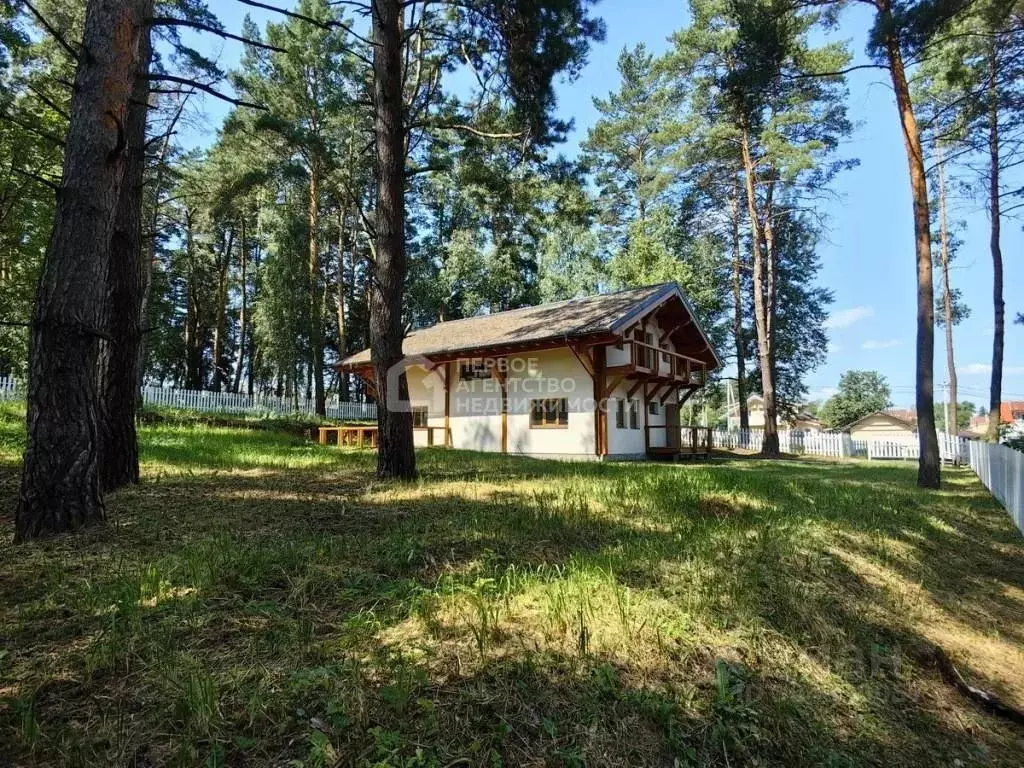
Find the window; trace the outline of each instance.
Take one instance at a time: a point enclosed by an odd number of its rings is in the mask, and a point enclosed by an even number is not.
[[[616,427],[620,429],[625,428],[625,401],[620,398],[616,400]]]
[[[639,401],[635,399],[631,399],[629,402],[629,419],[630,429],[639,429],[639,422],[638,418],[639,406]]]
[[[563,428],[568,426],[568,406],[566,398],[552,398],[550,399],[538,399],[530,401],[530,428]]]
[[[428,425],[428,406],[412,406],[412,419],[414,428],[426,428]]]
[[[491,366],[488,360],[476,359],[460,363],[460,379],[465,380],[478,380],[491,378]]]
[[[660,406],[659,402],[655,400],[651,400],[648,405],[648,411],[650,415],[659,415],[660,410],[659,406]]]

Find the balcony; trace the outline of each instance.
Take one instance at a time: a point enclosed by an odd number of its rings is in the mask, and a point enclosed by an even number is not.
[[[642,342],[634,340],[623,341],[621,346],[612,345],[607,348],[607,371],[611,374],[619,374],[631,379],[664,383],[675,383],[697,387],[703,386],[706,382],[706,364],[702,361],[673,352]]]

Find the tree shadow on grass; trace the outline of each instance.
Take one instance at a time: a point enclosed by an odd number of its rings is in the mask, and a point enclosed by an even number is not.
[[[78,738],[84,755],[110,757],[108,701],[147,724],[116,748],[134,754],[152,739],[150,760],[159,763],[177,748],[209,755],[212,743],[259,765],[306,758],[317,730],[343,758],[415,753],[417,744],[441,757],[485,765],[491,748],[509,764],[671,764],[672,759],[715,765],[751,763],[760,756],[779,765],[921,765],[978,761],[977,744],[992,750],[991,763],[1012,765],[1005,752],[1015,732],[978,714],[967,731],[941,712],[971,712],[931,671],[917,668],[913,659],[924,638],[892,610],[891,595],[807,535],[821,525],[835,534],[833,546],[882,564],[922,587],[950,613],[991,615],[1010,634],[1019,621],[1019,604],[999,592],[999,585],[1021,587],[1012,541],[995,521],[999,512],[968,484],[940,498],[895,484],[888,468],[834,483],[830,468],[592,466],[428,452],[417,485],[375,484],[368,457],[333,453],[328,466],[281,470],[270,460],[241,473],[173,474],[118,493],[110,502],[117,528],[7,551],[0,595],[8,659],[50,739],[39,754],[41,760]],[[687,622],[677,636],[710,644],[710,660],[668,651],[651,663],[526,645],[494,648],[474,663],[464,644],[442,640],[443,659],[433,665],[395,658],[381,638],[416,614],[419,599],[446,577],[468,585],[514,570],[557,582],[574,569],[600,568],[617,587],[629,587]],[[10,702],[0,720],[3,737],[28,758],[24,711]],[[217,715],[181,692],[204,689],[209,679],[220,702]],[[913,558],[885,555],[883,539],[897,541],[913,551]],[[720,673],[721,642],[740,642]],[[804,654],[820,667],[817,678],[791,656]],[[971,568],[978,557],[997,560],[980,577]],[[965,672],[984,686],[999,687],[968,665]],[[240,747],[238,733],[258,743]]]

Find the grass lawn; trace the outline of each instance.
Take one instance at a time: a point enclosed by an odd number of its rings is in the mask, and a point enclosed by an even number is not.
[[[143,429],[144,482],[109,498],[110,527],[41,543],[11,545],[22,427],[20,412],[0,409],[0,762],[6,765],[453,766],[1015,766],[1024,765],[1024,731],[969,704],[926,660],[931,642],[943,646],[971,682],[1024,706],[1024,538],[968,470],[948,471],[943,492],[918,492],[911,464],[731,461],[692,465],[561,464],[439,450],[420,453],[421,481],[405,486],[373,481],[373,454],[314,445],[295,435],[162,420]]]

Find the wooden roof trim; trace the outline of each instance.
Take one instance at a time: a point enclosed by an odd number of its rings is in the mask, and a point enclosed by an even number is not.
[[[574,345],[584,344],[589,345],[613,343],[617,340],[617,335],[605,332],[597,332],[576,336],[564,336],[518,344],[504,344],[462,349],[444,353],[433,353],[423,356],[435,364],[464,360],[497,358],[517,354],[543,351],[562,348],[570,348]],[[340,363],[335,366],[342,371],[357,372],[361,369],[372,367],[372,364],[363,363],[353,364]]]

